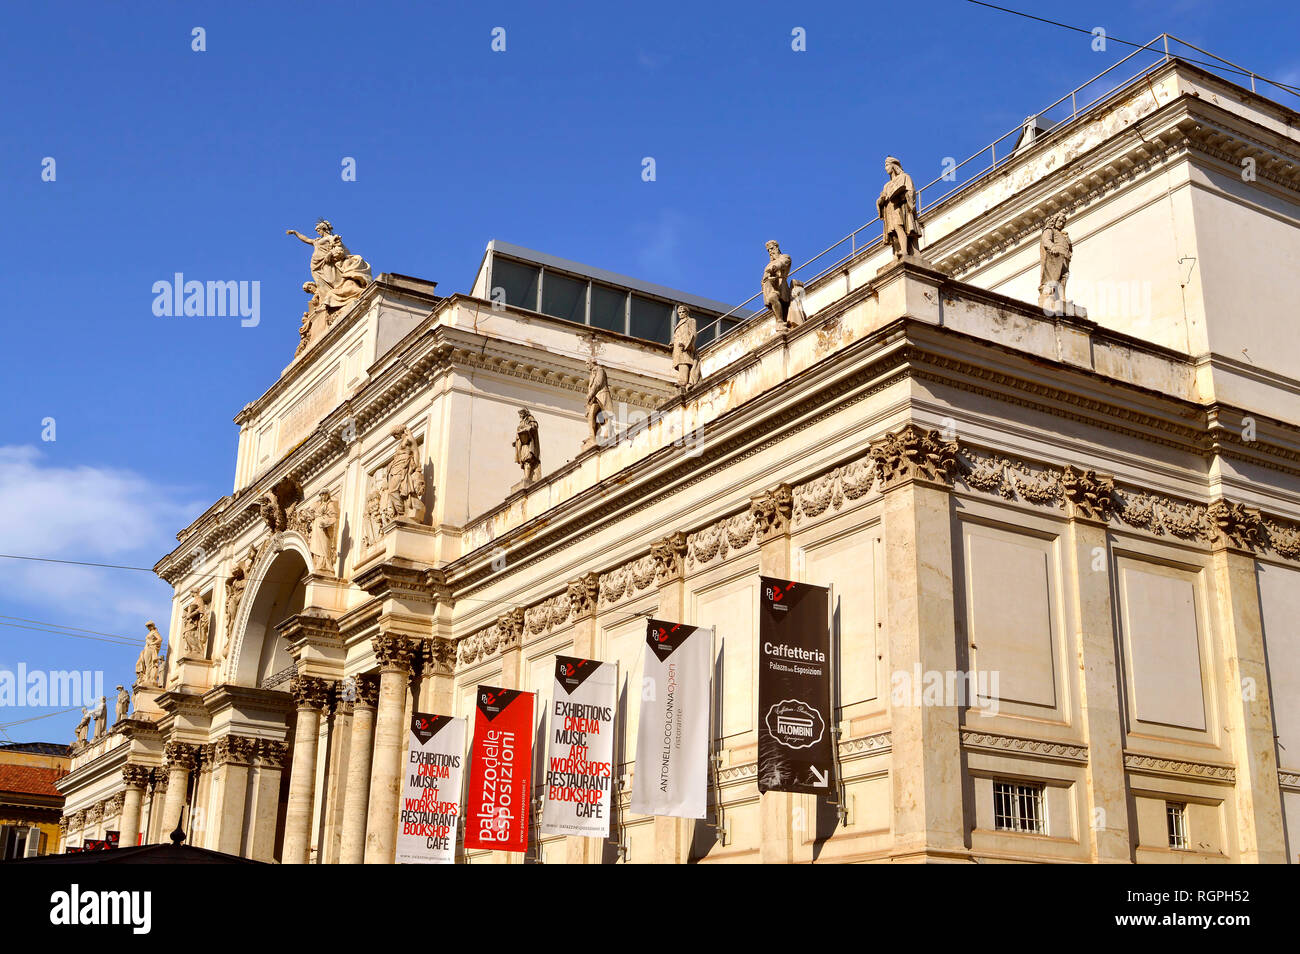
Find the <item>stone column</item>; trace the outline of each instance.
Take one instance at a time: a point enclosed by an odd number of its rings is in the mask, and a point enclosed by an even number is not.
[[[1114,505],[1114,479],[1088,471],[1078,475],[1068,466],[1061,480],[1071,521],[1068,533],[1068,592],[1074,604],[1076,624],[1075,642],[1080,672],[1079,680],[1081,727],[1089,755],[1085,773],[1092,858],[1094,862],[1131,862],[1132,854],[1128,813],[1128,789],[1123,757],[1123,721],[1112,607],[1107,526]]]
[[[312,821],[315,795],[317,756],[322,710],[328,701],[330,685],[326,680],[314,677],[294,676],[289,687],[297,708],[282,860],[286,864],[305,864],[309,862],[312,839]]]
[[[378,680],[371,673],[356,676],[356,697],[354,701],[342,823],[339,864],[361,864],[364,860],[366,841],[366,828],[371,776],[375,718],[379,692]]]
[[[144,844],[155,844],[163,841],[160,834],[163,824],[164,806],[167,789],[167,770],[163,767],[157,767],[150,770],[149,807],[149,815],[144,840]]]
[[[228,735],[214,743],[212,816],[208,823],[209,845],[212,849],[237,856],[243,848],[244,821],[248,798],[249,775],[257,753],[257,739]]]
[[[375,726],[375,739],[370,784],[364,860],[366,864],[390,864],[394,862],[402,777],[403,755],[407,738],[407,727],[404,716],[412,662],[419,649],[419,640],[397,635],[381,635],[373,638],[374,651],[380,668],[378,705]]]
[[[198,746],[177,741],[171,741],[166,744],[164,754],[167,781],[166,796],[163,809],[161,837],[165,843],[181,822],[186,802],[190,773],[196,768],[198,757]]]
[[[676,532],[653,544],[651,552],[656,562],[656,573],[658,584],[658,606],[657,617],[665,621],[685,623],[685,592],[684,571],[687,542],[686,533]],[[684,864],[688,862],[695,820],[667,816],[654,816],[654,864]],[[636,764],[634,771],[642,771],[642,765]],[[633,697],[630,704],[638,704],[633,693]],[[710,774],[715,766],[709,766]]]
[[[760,546],[760,574],[788,580],[791,572],[789,528],[792,511],[792,494],[789,484],[782,484],[751,499],[751,509]],[[797,794],[788,792],[768,791],[760,794],[760,857],[763,864],[789,864],[795,861],[799,835],[794,824]],[[756,658],[761,659],[761,652],[756,651]]]
[[[137,764],[129,763],[123,767],[123,777],[125,784],[123,808],[120,823],[120,843],[122,847],[132,847],[136,845],[141,831],[141,815],[144,792],[149,780],[150,769]]]
[[[596,619],[599,591],[599,576],[595,573],[588,573],[569,584],[568,589],[574,620],[573,646],[571,652],[575,657],[590,659],[595,655],[597,631]],[[577,835],[565,836],[565,864],[600,864],[603,856],[603,842],[599,838]],[[619,795],[612,787],[617,778],[617,765],[611,779],[611,802]],[[547,713],[546,723],[549,732],[553,713]],[[611,814],[615,810],[611,804]]]
[[[957,444],[942,441],[936,433],[910,424],[874,444],[871,450],[883,495],[883,530],[885,551],[888,658],[891,671],[955,673],[957,668],[950,484],[957,467]],[[893,855],[896,860],[935,861],[966,859],[960,740],[960,711],[956,705],[914,705],[911,698],[897,703],[891,698],[891,780],[893,791]]]
[[[346,797],[346,784],[350,760],[355,693],[354,689],[345,689],[345,682],[336,687],[328,727],[328,751],[325,769],[325,788],[321,808],[321,853],[317,863],[338,864],[341,847],[343,809]]]
[[[251,827],[244,840],[243,854],[256,861],[271,862],[275,857],[277,827],[282,767],[288,751],[288,746],[285,742],[263,739],[258,741],[253,773]]]
[[[1263,528],[1259,511],[1221,498],[1212,503],[1208,513],[1215,529],[1213,564],[1223,662],[1220,678],[1225,727],[1231,743],[1236,773],[1236,829],[1241,863],[1286,864],[1284,827],[1263,628],[1253,547],[1258,546]]]

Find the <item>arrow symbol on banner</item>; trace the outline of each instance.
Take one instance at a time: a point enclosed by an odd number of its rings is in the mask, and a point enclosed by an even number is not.
[[[829,772],[820,772],[816,766],[810,766],[810,770],[813,774],[815,779],[814,787],[828,787]]]

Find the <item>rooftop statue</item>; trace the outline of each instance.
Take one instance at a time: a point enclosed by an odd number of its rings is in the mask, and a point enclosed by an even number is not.
[[[1040,239],[1040,272],[1039,303],[1046,313],[1053,315],[1068,315],[1085,317],[1087,312],[1066,298],[1066,284],[1069,277],[1072,257],[1072,241],[1065,231],[1066,217],[1063,212],[1059,212],[1046,219]]]
[[[883,188],[877,201],[878,212],[883,222],[884,236],[893,249],[895,260],[915,256],[919,253],[922,230],[917,213],[917,194],[910,176],[904,172],[898,159],[891,156],[885,159],[886,171],[890,178]]]
[[[520,419],[517,428],[514,444],[515,460],[524,469],[524,483],[531,483],[536,480],[540,471],[540,447],[538,423],[534,416],[525,407],[518,411]]]
[[[303,290],[312,296],[300,329],[301,342],[297,354],[310,346],[311,341],[333,322],[340,310],[359,297],[372,280],[370,265],[358,255],[351,254],[327,220],[321,219],[316,225],[317,238],[312,239],[293,229],[287,229],[286,233],[313,247],[310,263],[311,281],[303,285]]]
[[[677,384],[679,391],[683,393],[700,381],[699,360],[696,352],[697,334],[697,324],[686,305],[679,305],[676,310],[677,319],[672,332],[672,359],[678,375]]]
[[[122,684],[116,687],[118,694],[116,699],[114,725],[116,726],[125,720],[128,716],[131,700],[130,694]]]
[[[763,271],[761,283],[764,304],[771,310],[780,326],[787,322],[792,295],[789,277],[792,265],[791,257],[781,251],[778,243],[773,239],[765,244],[770,258]]]
[[[138,657],[136,665],[136,687],[151,688],[161,688],[163,684],[163,669],[161,651],[163,640],[153,621],[148,621],[145,645]]]
[[[590,436],[584,444],[584,449],[599,442],[605,423],[612,421],[610,413],[612,397],[607,374],[604,368],[597,363],[594,351],[588,358],[589,383],[586,398],[586,413]]]
[[[87,736],[92,716],[91,711],[83,706],[81,718],[77,724],[75,730],[75,741],[73,747],[75,749],[83,747],[87,744]]]

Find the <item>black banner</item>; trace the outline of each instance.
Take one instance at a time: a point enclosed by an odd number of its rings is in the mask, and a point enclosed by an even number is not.
[[[759,644],[760,653],[758,782],[759,790],[831,794],[834,756],[828,588],[761,576]]]

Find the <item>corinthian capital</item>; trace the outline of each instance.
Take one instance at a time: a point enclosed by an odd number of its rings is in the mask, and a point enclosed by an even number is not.
[[[169,741],[164,748],[164,762],[168,769],[177,768],[182,768],[187,771],[192,771],[197,767],[199,756],[199,747],[192,744],[176,741]]]
[[[684,572],[684,561],[688,549],[686,533],[680,531],[671,534],[652,544],[651,554],[655,562],[657,580],[662,584],[681,580]]]
[[[1264,527],[1260,511],[1240,503],[1230,501],[1219,497],[1208,506],[1207,515],[1214,528],[1215,542],[1216,546],[1248,551],[1253,551],[1260,546]]]
[[[129,788],[137,788],[143,790],[149,783],[151,770],[147,767],[134,763],[128,763],[123,766],[122,774],[125,785]]]
[[[1076,473],[1068,464],[1060,476],[1061,491],[1069,503],[1069,513],[1072,518],[1088,520],[1104,523],[1109,522],[1114,506],[1115,485],[1113,477],[1098,474],[1091,469]]]
[[[422,675],[427,677],[437,675],[453,675],[456,656],[456,646],[453,641],[436,637],[424,642],[421,653]]]
[[[331,684],[328,680],[316,677],[302,676],[295,675],[290,681],[289,690],[298,709],[307,708],[321,710],[328,704]]]
[[[372,646],[381,671],[397,671],[409,673],[414,659],[420,648],[420,641],[399,635],[381,634],[372,638]]]
[[[793,507],[792,487],[788,484],[782,483],[776,487],[752,498],[750,510],[760,544],[779,536],[788,533]]]
[[[888,434],[872,446],[870,456],[875,461],[883,492],[912,481],[920,480],[949,486],[958,468],[958,445],[956,441],[943,441],[937,432],[921,428],[914,424],[908,424],[896,433]]]

